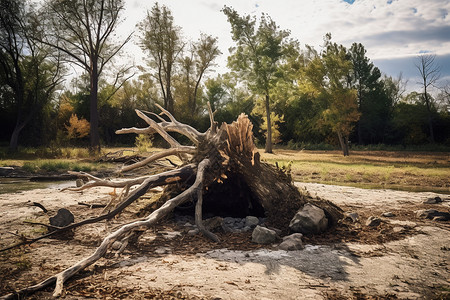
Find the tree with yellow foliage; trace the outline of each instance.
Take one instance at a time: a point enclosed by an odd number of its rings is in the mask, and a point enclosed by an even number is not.
[[[80,139],[89,135],[90,128],[90,124],[87,120],[83,118],[79,119],[78,118],[76,114],[72,114],[69,120],[69,124],[64,126],[65,127],[67,131],[67,135],[69,139]]]

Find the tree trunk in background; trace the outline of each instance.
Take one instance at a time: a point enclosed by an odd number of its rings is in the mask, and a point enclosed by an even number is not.
[[[267,93],[266,92],[265,98],[265,102],[267,121],[267,136],[265,150],[266,153],[273,153],[272,144],[272,132],[271,115],[269,94]]]

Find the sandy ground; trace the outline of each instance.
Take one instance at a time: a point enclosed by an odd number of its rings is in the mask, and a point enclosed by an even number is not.
[[[332,201],[348,212],[358,212],[362,221],[352,226],[361,232],[368,231],[379,239],[360,238],[336,240],[332,239],[306,240],[305,250],[285,252],[277,249],[276,244],[257,249],[247,247],[214,245],[198,237],[191,237],[181,230],[174,242],[167,238],[170,234],[161,234],[161,230],[178,230],[170,221],[142,233],[137,246],[130,246],[119,257],[112,254],[67,283],[65,299],[83,299],[88,297],[109,299],[261,299],[450,299],[450,223],[417,218],[414,212],[419,209],[432,208],[450,212],[450,196],[431,193],[416,193],[388,190],[372,190],[308,183],[296,183],[299,188],[306,189],[313,195]],[[73,239],[65,240],[48,239],[31,245],[23,250],[4,253],[0,255],[0,295],[42,280],[66,268],[93,252],[101,237],[115,228],[123,221],[115,220],[107,224],[98,224],[77,230]],[[111,197],[109,188],[95,188],[81,193],[67,191],[62,193],[55,189],[43,189],[11,194],[0,195],[0,246],[4,247],[18,240],[14,234],[38,235],[43,228],[22,223],[24,220],[43,222],[49,217],[38,208],[29,204],[34,201],[38,201],[53,213],[60,207],[70,208],[79,220],[99,212],[76,204],[80,201],[91,203],[106,203]],[[396,217],[382,218],[383,222],[376,228],[366,228],[365,221],[369,215],[378,216],[387,211],[395,213]],[[439,195],[445,202],[425,206],[422,201]],[[51,288],[30,297],[34,299],[45,299],[51,296]],[[199,247],[187,242],[196,238],[199,242]],[[145,247],[153,242],[158,242],[156,247]]]

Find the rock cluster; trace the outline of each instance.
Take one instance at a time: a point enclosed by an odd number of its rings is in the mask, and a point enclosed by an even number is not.
[[[265,218],[260,218],[253,216],[248,216],[244,218],[239,218],[227,217],[223,218],[217,217],[210,218],[203,221],[206,228],[213,231],[219,229],[223,230],[225,232],[231,232],[235,233],[248,232],[255,228],[258,225],[263,225],[265,221]],[[196,227],[194,218],[192,216],[182,215],[175,215],[175,220],[178,225],[186,227],[191,229],[193,234],[198,233],[198,229],[196,232]],[[214,225],[210,224],[214,223]]]
[[[324,210],[312,204],[307,203],[297,212],[291,221],[289,227],[293,233],[282,238],[282,242],[278,245],[278,249],[288,251],[305,249],[302,240],[303,234],[307,235],[314,234],[319,234],[325,231],[328,227],[328,220],[325,214]],[[262,244],[271,244],[280,240],[281,231],[275,228],[268,228],[264,223],[266,218],[260,218],[253,216],[247,216],[244,218],[222,217],[214,217],[203,221],[204,226],[209,230],[214,231],[219,230],[236,233],[252,231],[252,242]],[[194,235],[199,233],[192,216],[182,215],[175,215],[175,220],[177,224],[188,229],[188,235]]]

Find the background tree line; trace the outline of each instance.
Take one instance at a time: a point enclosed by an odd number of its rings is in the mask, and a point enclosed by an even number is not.
[[[266,152],[271,152],[273,144],[283,144],[298,148],[310,145],[337,145],[347,156],[350,143],[359,145],[384,144],[404,146],[437,143],[450,146],[449,85],[431,94],[439,79],[439,69],[432,55],[419,56],[416,65],[423,89],[406,94],[406,82],[401,76],[394,78],[383,75],[366,55],[366,50],[361,43],[353,43],[349,49],[332,41],[331,34],[326,34],[320,51],[307,45],[303,50],[288,30],[280,29],[270,17],[264,14],[260,17],[241,15],[230,7],[224,7],[223,11],[229,22],[234,45],[230,50],[228,61],[229,73],[213,75],[216,59],[220,54],[217,38],[202,33],[195,42],[187,40],[166,6],[155,3],[136,27],[139,44],[147,56],[147,65],[136,68],[118,64],[124,44],[131,42],[131,34],[122,40],[118,40],[115,33],[124,9],[123,0],[46,0],[37,8],[31,1],[15,0],[0,0],[0,140],[14,152],[18,146],[65,145],[89,145],[93,151],[98,151],[101,145],[133,144],[133,137],[114,135],[115,129],[139,125],[133,109],[155,111],[155,103],[161,104],[179,119],[202,130],[208,127],[209,121],[205,108],[206,102],[210,102],[219,122],[233,122],[242,111],[251,117],[258,142],[265,145]],[[82,75],[73,79],[70,85],[64,82],[72,67],[83,70]]]

